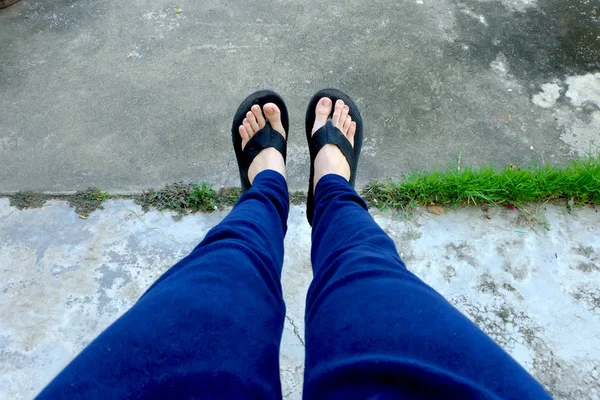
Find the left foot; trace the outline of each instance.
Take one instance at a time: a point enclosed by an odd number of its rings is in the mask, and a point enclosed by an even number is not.
[[[281,113],[278,107],[272,103],[268,103],[263,106],[263,110],[257,105],[252,106],[251,111],[248,112],[243,122],[239,127],[239,133],[242,139],[242,151],[253,136],[266,125],[265,115],[272,128],[286,138],[286,134],[281,121]],[[254,159],[251,164],[248,171],[248,177],[251,185],[256,175],[265,170],[273,170],[286,177],[285,170],[285,163],[282,154],[276,148],[271,147],[262,150]]]

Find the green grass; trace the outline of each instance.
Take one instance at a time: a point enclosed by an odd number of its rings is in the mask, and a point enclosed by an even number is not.
[[[109,197],[107,193],[97,188],[92,187],[85,190],[76,192],[74,195],[67,197],[70,206],[75,208],[75,212],[81,216],[87,217],[94,211],[97,209],[103,209],[102,203]]]
[[[507,205],[512,204],[519,208],[526,203],[559,200],[571,201],[575,204],[600,204],[600,156],[589,156],[582,159],[574,161],[564,167],[546,166],[521,169],[515,166],[510,166],[500,172],[489,167],[479,169],[469,168],[411,174],[400,182],[375,182],[367,186],[362,194],[369,203],[380,208],[392,208],[405,210],[414,206],[434,204],[446,206],[490,204],[495,205]]]
[[[190,190],[189,199],[190,209],[207,212],[213,212],[217,207],[215,203],[215,191],[212,186],[204,182],[200,185],[196,184],[192,185]]]
[[[549,166],[522,168],[512,165],[501,171],[488,167],[480,168],[450,168],[444,171],[413,173],[400,182],[388,181],[371,183],[360,193],[370,205],[381,209],[392,208],[407,211],[416,206],[433,204],[448,207],[463,205],[512,205],[523,210],[526,203],[543,203],[551,201],[563,201],[569,205],[588,204],[600,204],[600,156],[589,156],[570,163],[563,167]],[[149,190],[140,195],[128,196],[111,196],[95,187],[70,195],[53,196],[30,192],[22,192],[9,196],[11,204],[21,209],[43,206],[47,199],[56,198],[67,200],[81,216],[86,216],[102,206],[103,201],[109,198],[133,198],[146,211],[152,208],[175,211],[181,215],[191,212],[210,212],[234,205],[241,195],[241,188],[223,188],[217,191],[207,183],[195,184],[173,183],[160,190]],[[290,193],[290,203],[295,204],[305,204],[306,194],[302,192]]]
[[[141,195],[135,197],[136,202],[146,211],[153,207],[159,210],[172,210],[181,213],[202,211],[205,212],[212,212],[217,208],[216,201],[216,193],[212,186],[206,183],[194,184],[175,183],[166,186],[162,189],[157,191],[153,190],[146,191]]]

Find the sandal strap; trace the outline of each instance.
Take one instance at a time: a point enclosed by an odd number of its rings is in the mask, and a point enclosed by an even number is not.
[[[333,144],[337,146],[345,157],[350,166],[353,166],[354,150],[350,142],[337,127],[332,124],[331,120],[328,120],[325,125],[317,130],[312,136],[309,143],[311,158],[314,161],[320,149],[327,144]]]
[[[259,153],[266,148],[273,147],[281,153],[285,163],[287,152],[287,142],[283,135],[271,127],[270,123],[267,121],[265,127],[258,131],[249,141],[244,148],[242,157],[244,165],[243,166],[247,171],[252,162]]]

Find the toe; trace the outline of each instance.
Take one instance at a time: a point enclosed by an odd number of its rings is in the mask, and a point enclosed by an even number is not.
[[[317,104],[315,111],[315,120],[313,128],[312,133],[313,134],[320,128],[325,125],[329,116],[331,112],[332,106],[332,100],[323,96]]]
[[[343,101],[341,100],[337,100],[335,104],[334,111],[332,118],[332,121],[333,125],[339,128],[340,126],[340,118],[345,105]]]
[[[341,112],[338,123],[337,127],[345,134],[346,134],[347,130],[344,130],[344,124],[346,124],[346,122],[349,112],[349,107],[346,105],[344,105]]]
[[[357,127],[356,124],[356,122],[352,121],[348,129],[348,133],[346,135],[347,138],[354,147],[354,139]]]
[[[258,132],[260,129],[258,125],[258,123],[253,113],[252,112],[248,112],[246,115],[246,119],[247,119],[254,132]]]
[[[341,130],[344,135],[347,135],[349,131],[350,126],[352,121],[351,117],[348,115],[347,115],[342,126]]]
[[[266,122],[262,111],[259,105],[253,105],[251,109],[252,113],[253,113],[258,124],[259,129],[263,129],[266,124]]]
[[[245,128],[250,138],[252,137],[255,132],[253,130],[248,120],[248,119],[245,118],[243,121],[243,125]]]
[[[249,135],[244,126],[242,125],[240,125],[238,131],[239,129],[239,133],[242,139],[242,150],[243,150],[245,146],[250,139]]]
[[[281,113],[279,109],[275,104],[271,103],[266,103],[263,108],[266,116],[273,129],[277,131],[286,137],[286,133],[282,124]]]

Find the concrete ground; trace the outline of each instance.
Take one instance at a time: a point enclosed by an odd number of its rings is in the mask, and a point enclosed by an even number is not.
[[[303,130],[304,108],[310,96],[320,88],[334,86],[350,92],[362,109],[367,132],[358,186],[370,180],[397,177],[411,170],[444,167],[460,158],[467,165],[543,162],[559,163],[600,146],[600,12],[596,0],[383,0],[372,2],[353,0],[338,4],[313,0],[242,1],[146,0],[111,2],[76,0],[25,0],[0,12],[0,193],[28,190],[63,192],[96,186],[109,191],[134,191],[177,181],[204,181],[223,186],[235,186],[238,181],[230,139],[230,121],[238,103],[253,90],[273,87],[286,97],[292,114],[289,159],[291,189],[307,189],[308,153]]]
[[[472,319],[543,383],[556,399],[600,399],[600,213],[594,208],[577,209],[571,215],[563,207],[545,206],[536,217],[546,225],[531,224],[509,209],[460,209],[437,217],[420,210],[412,220],[390,213],[375,213],[376,220],[394,240],[408,267]],[[91,340],[132,305],[157,277],[192,249],[212,226],[219,222],[227,212],[189,215],[176,223],[171,214],[152,211],[145,214],[132,201],[109,201],[105,210],[94,212],[87,220],[81,219],[64,202],[52,201],[42,208],[19,211],[0,198],[0,395],[2,399],[27,399],[36,394]],[[310,228],[306,222],[303,207],[295,206],[291,209],[283,277],[283,288],[288,310],[281,351],[281,374],[285,399],[300,399],[303,373],[304,343],[303,339],[305,294],[312,277],[310,261]]]
[[[179,181],[205,182],[227,187],[239,185],[230,138],[230,120],[239,102],[251,91],[271,87],[285,96],[292,116],[287,170],[291,190],[306,190],[309,157],[303,130],[304,106],[319,88],[335,86],[355,97],[365,119],[365,140],[357,186],[375,179],[398,178],[410,171],[442,168],[459,160],[468,165],[544,162],[560,164],[600,147],[600,9],[597,1],[587,0],[350,0],[339,4],[314,0],[235,1],[153,0],[110,2],[84,0],[25,0],[0,12],[0,194],[21,191],[71,192],[93,186],[115,193],[130,193]],[[412,219],[377,212],[376,219],[393,238],[410,269],[443,294],[531,371],[558,400],[600,399],[600,217],[596,209],[584,208],[569,214],[561,207],[549,206],[539,211],[547,226],[529,224],[508,209],[490,209],[492,220],[475,208],[457,210],[438,217],[423,211]],[[169,213],[143,212],[130,201],[112,201],[83,221],[63,202],[53,201],[40,209],[19,211],[0,197],[0,399],[30,399],[93,338],[133,304],[159,275],[185,255],[226,212],[192,215],[175,222]],[[283,279],[288,311],[281,352],[283,391],[287,399],[300,399],[303,369],[303,306],[310,279],[310,232],[301,207],[292,207]]]

